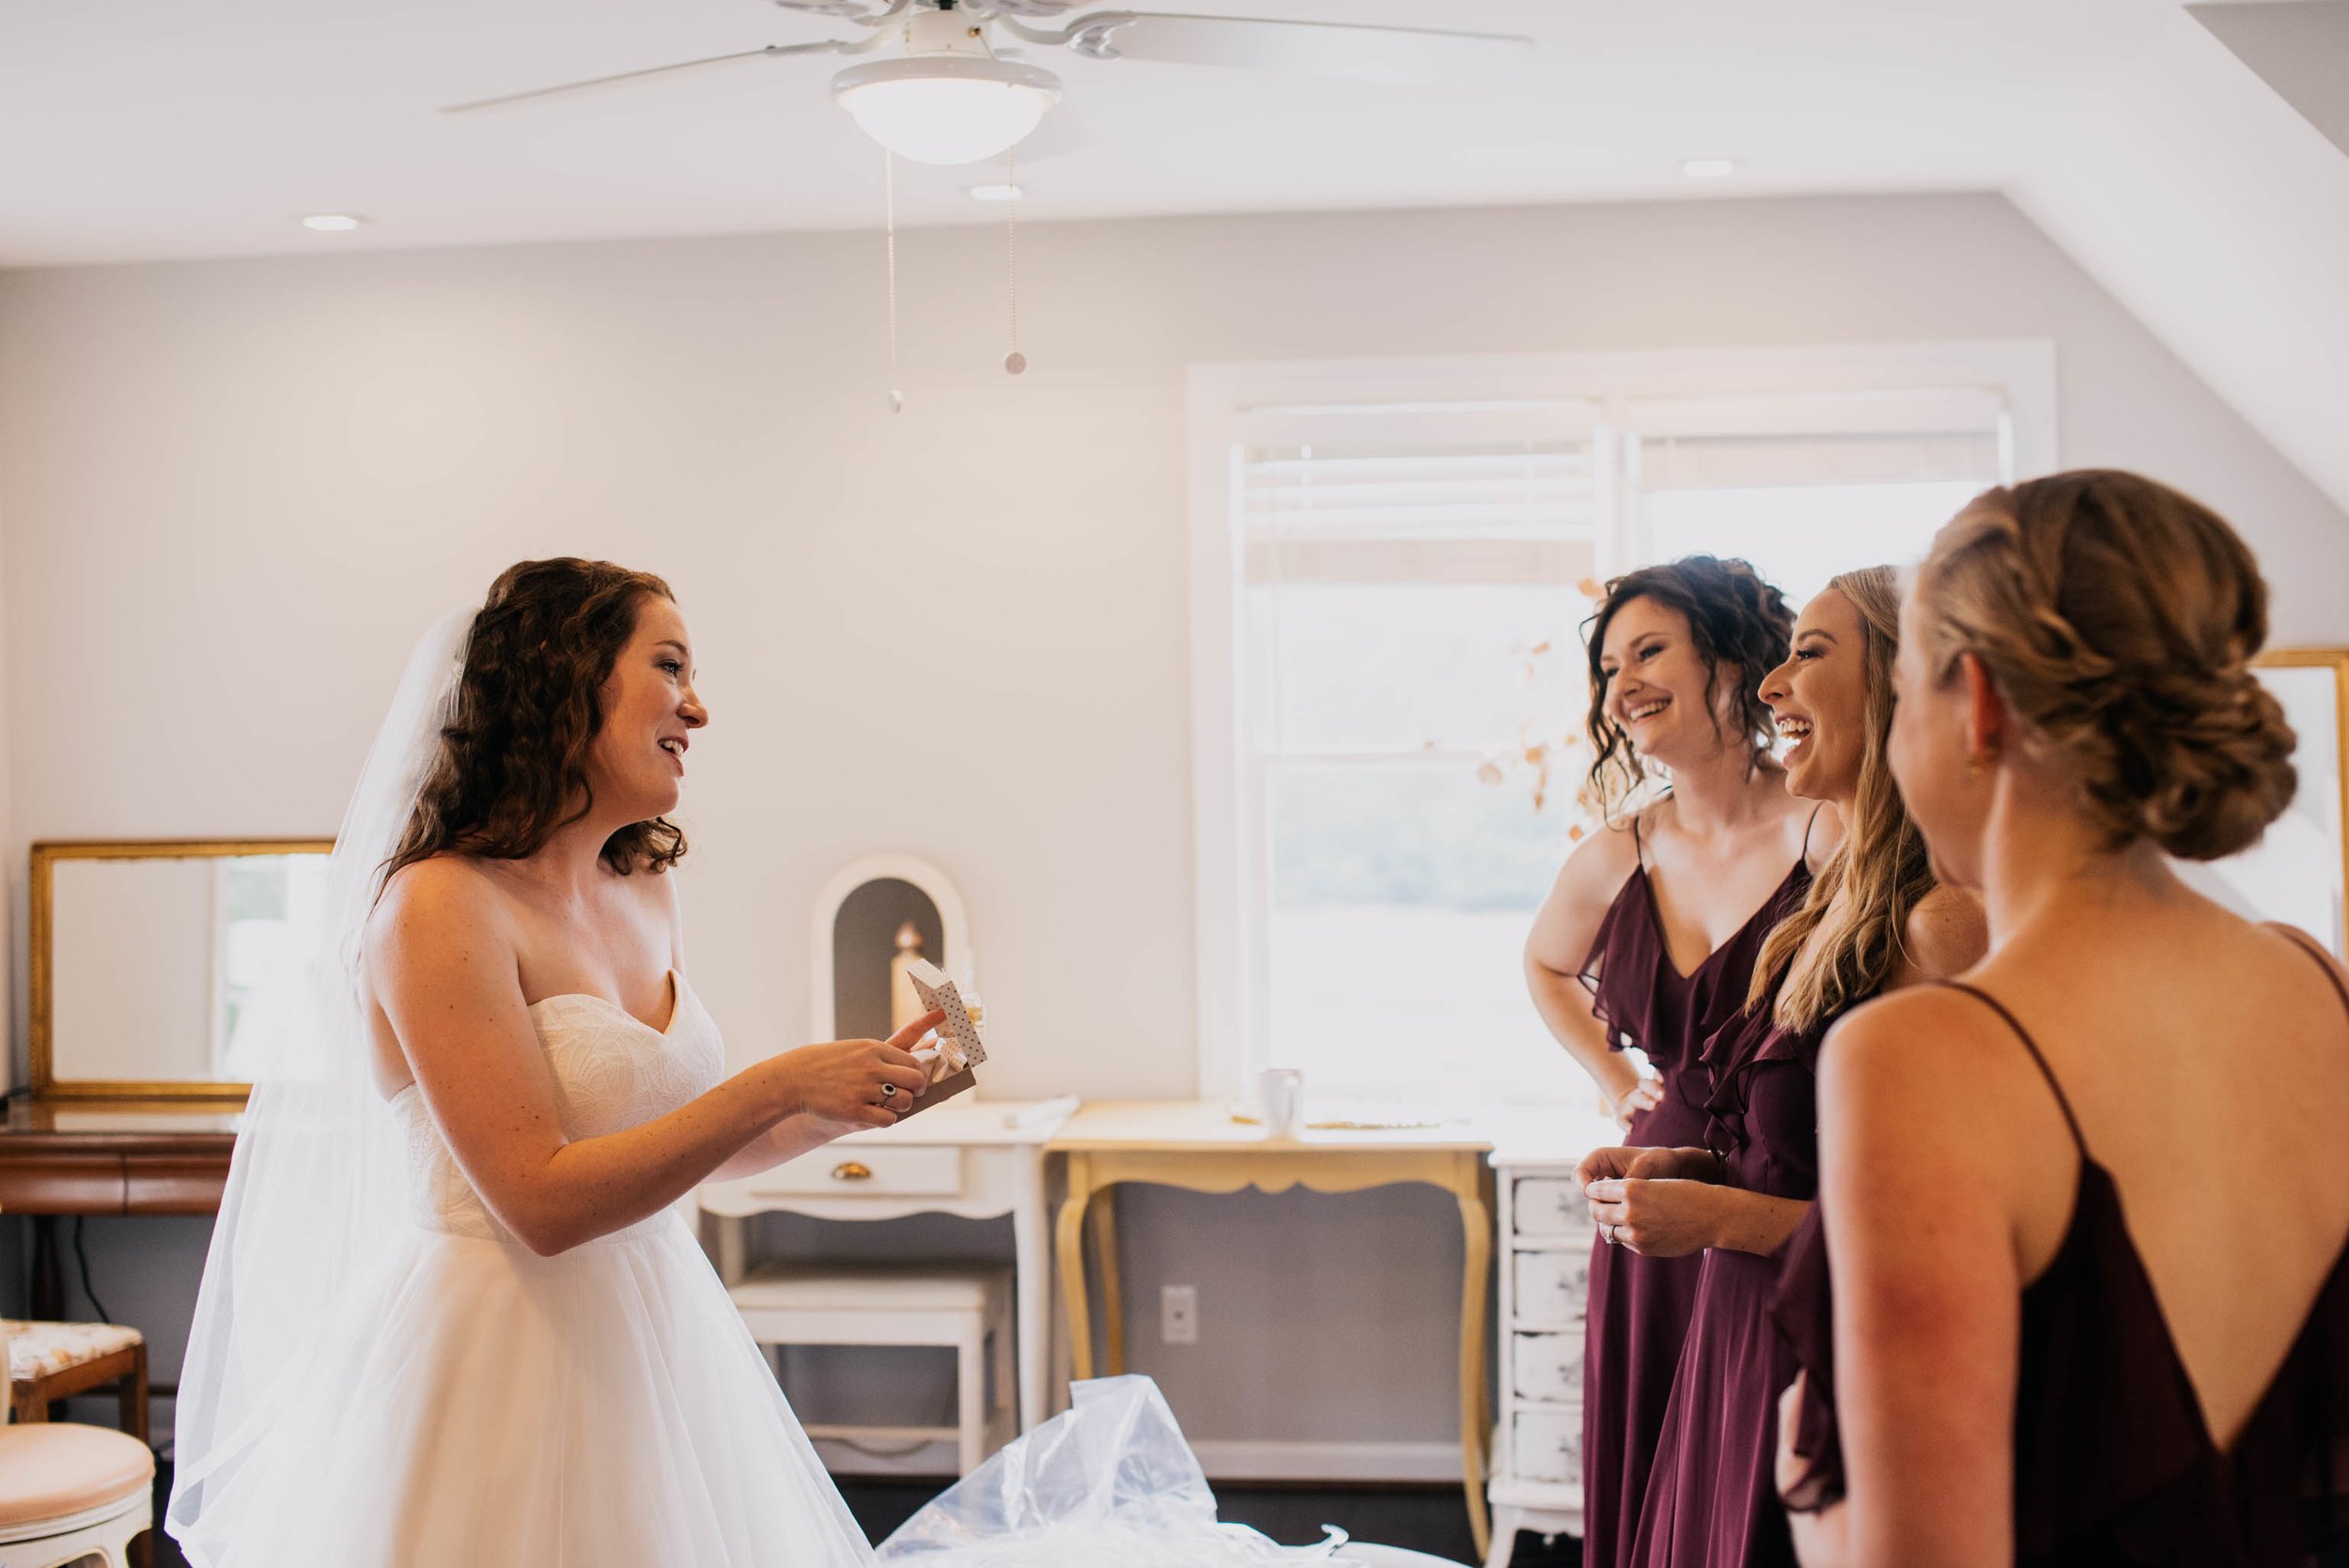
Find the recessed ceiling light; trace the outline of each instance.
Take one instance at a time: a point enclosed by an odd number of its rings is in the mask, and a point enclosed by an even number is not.
[[[986,183],[968,187],[968,194],[974,199],[987,202],[1007,202],[1021,199],[1024,193],[1018,184],[999,183]]]
[[[362,226],[366,220],[354,214],[334,213],[315,213],[303,216],[300,220],[303,226],[313,231],[329,232],[341,232],[354,230]]]
[[[1735,173],[1737,165],[1734,160],[1719,158],[1704,158],[1686,161],[1682,165],[1683,175],[1689,178],[1726,178]]]

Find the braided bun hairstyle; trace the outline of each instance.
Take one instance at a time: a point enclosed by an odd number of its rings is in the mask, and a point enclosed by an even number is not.
[[[2249,846],[2290,802],[2297,781],[2289,758],[2295,740],[2279,704],[2249,668],[2266,635],[2266,588],[2248,549],[2223,519],[2186,495],[2130,472],[2073,471],[1984,492],[1940,532],[1917,579],[1915,597],[1921,649],[1937,679],[1949,679],[1962,653],[1976,655],[2019,718],[2077,768],[2081,809],[2106,829],[2114,848],[2141,838],[2184,860],[2216,860]]]
[[[1693,554],[1622,575],[1608,582],[1598,606],[1584,627],[1590,693],[1586,730],[1594,754],[1586,794],[1604,820],[1612,821],[1618,808],[1657,774],[1607,710],[1607,678],[1600,665],[1610,622],[1626,605],[1644,597],[1678,612],[1688,623],[1693,646],[1707,671],[1705,699],[1718,736],[1748,747],[1750,768],[1767,754],[1776,737],[1771,711],[1759,696],[1760,681],[1788,657],[1795,615],[1781,592],[1745,560]],[[1724,665],[1735,671],[1735,736],[1725,735],[1717,702]]]

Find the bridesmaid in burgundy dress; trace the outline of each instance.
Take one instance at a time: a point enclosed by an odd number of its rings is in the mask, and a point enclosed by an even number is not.
[[[2349,1530],[2349,985],[2337,959],[2297,931],[2254,924],[2189,889],[2171,859],[2216,860],[2250,845],[2291,800],[2293,733],[2248,666],[2265,636],[2265,590],[2248,548],[2219,518],[2182,495],[2132,474],[2086,471],[1986,492],[1941,533],[1905,605],[1890,762],[1941,876],[1983,894],[1992,952],[1960,985],[1922,986],[1858,1008],[1831,1032],[1821,1064],[1822,1200],[1790,1249],[1777,1311],[1808,1374],[1786,1397],[1795,1542],[1806,1565],[2185,1564],[2266,1568],[2303,1563]]]
[[[1657,1568],[1792,1568],[1793,1547],[1772,1482],[1778,1398],[1796,1374],[1791,1355],[1766,1316],[1781,1244],[1809,1209],[1816,1189],[1815,1051],[1831,1017],[1863,998],[1914,979],[1961,970],[1981,957],[1984,939],[1979,907],[1960,892],[1935,886],[1921,838],[1904,809],[1885,759],[1900,594],[1892,569],[1879,567],[1839,576],[1806,605],[1794,631],[1792,657],[1760,687],[1790,748],[1782,755],[1789,793],[1837,807],[1846,833],[1797,909],[1769,935],[1757,964],[1749,1007],[1706,1042],[1704,1061],[1712,1084],[1705,1146],[1654,1152],[1648,1166],[1661,1181],[1593,1183],[1593,1215],[1627,1249],[1647,1257],[1703,1250],[1696,1298],[1656,1459],[1632,1538],[1632,1561]]]
[[[1745,563],[1695,555],[1614,580],[1590,628],[1592,784],[1610,825],[1587,838],[1567,861],[1527,940],[1528,983],[1546,1023],[1599,1087],[1633,1145],[1694,1143],[1704,1129],[1705,1078],[1693,1058],[1701,1042],[1743,1004],[1763,937],[1808,885],[1801,854],[1810,810],[1787,797],[1769,752],[1769,715],[1756,693],[1761,675],[1785,660],[1791,618],[1781,597]],[[1628,1549],[1627,1522],[1644,1485],[1696,1284],[1696,1259],[1641,1259],[1598,1243],[1590,1278],[1583,1443],[1587,1563],[1615,1565]],[[1658,1076],[1644,1078],[1619,1048],[1636,1045]],[[1619,1163],[1597,1173],[1628,1174]]]

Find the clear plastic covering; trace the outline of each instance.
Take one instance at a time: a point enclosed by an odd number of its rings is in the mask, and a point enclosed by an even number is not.
[[[879,1549],[879,1562],[919,1568],[1269,1568],[1277,1565],[1325,1563],[1337,1568],[1347,1566],[1345,1533],[1330,1526],[1322,1543],[1287,1548],[1243,1526],[1219,1522],[1213,1494],[1159,1389],[1147,1376],[1129,1375],[1076,1383],[1071,1409],[1013,1442],[908,1521]]]

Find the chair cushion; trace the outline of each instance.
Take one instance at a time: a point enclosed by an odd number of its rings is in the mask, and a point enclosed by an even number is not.
[[[101,1323],[29,1322],[9,1320],[0,1324],[7,1342],[8,1376],[12,1382],[51,1375],[139,1343],[143,1337],[136,1328]]]
[[[60,1519],[144,1493],[152,1484],[155,1459],[145,1444],[121,1433],[76,1423],[0,1426],[0,1527],[20,1526],[48,1519]]]
[[[764,1264],[728,1289],[738,1308],[749,1310],[906,1312],[986,1312],[991,1295],[1008,1296],[1012,1271],[996,1265],[788,1265]]]

